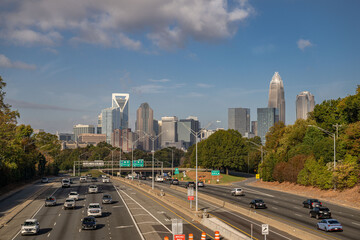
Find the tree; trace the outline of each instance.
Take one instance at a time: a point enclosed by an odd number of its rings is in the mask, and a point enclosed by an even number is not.
[[[334,176],[334,180],[338,189],[342,189],[354,187],[359,181],[360,168],[358,162],[358,158],[354,156],[352,156],[348,154],[349,155],[346,155],[344,160],[338,163],[335,169]]]

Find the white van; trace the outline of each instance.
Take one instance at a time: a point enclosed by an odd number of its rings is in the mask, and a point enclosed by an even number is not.
[[[68,179],[62,179],[62,188],[69,187],[70,187],[70,180]]]

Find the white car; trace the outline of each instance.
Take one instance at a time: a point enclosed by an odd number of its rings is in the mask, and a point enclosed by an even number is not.
[[[101,217],[102,215],[102,208],[99,203],[90,203],[88,207],[88,208],[87,212],[88,216]]]
[[[90,185],[88,189],[88,193],[97,193],[98,191],[98,187],[95,185]]]
[[[70,191],[68,198],[75,199],[73,200],[78,200],[79,199],[79,195],[76,191],[72,191],[71,193]]]
[[[110,181],[111,180],[107,177],[103,178],[102,177],[102,182],[105,183],[109,183]]]
[[[335,219],[324,219],[317,223],[317,227],[318,229],[326,231],[326,232],[331,231],[343,231],[343,228],[340,222],[339,222]]]
[[[63,179],[62,182],[62,188],[69,187],[70,187],[70,180],[68,179]]]
[[[164,180],[163,176],[158,175],[158,176],[155,177],[155,182],[163,182]]]
[[[68,209],[69,208],[75,209],[76,205],[76,204],[75,200],[71,198],[67,198],[64,203],[64,210]]]
[[[41,183],[48,183],[49,181],[47,177],[43,177],[41,180]]]
[[[21,233],[22,235],[31,234],[36,234],[40,231],[40,227],[39,223],[37,219],[27,219],[21,227]]]
[[[234,196],[244,196],[245,195],[243,190],[240,188],[235,188],[231,190],[231,195]]]
[[[80,182],[87,182],[87,180],[86,176],[81,176],[80,178]]]

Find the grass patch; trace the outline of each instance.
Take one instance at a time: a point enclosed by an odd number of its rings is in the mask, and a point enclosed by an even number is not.
[[[95,177],[97,178],[102,175],[104,174],[100,171],[96,169],[92,169],[84,172],[81,172],[81,176],[87,176],[85,175],[90,174],[93,176],[91,177]]]
[[[211,176],[211,172],[200,172],[199,170],[198,175],[199,181],[205,181],[206,184],[228,184],[233,182],[237,182],[245,180],[247,178],[235,176],[223,174],[220,174],[220,176]],[[187,172],[187,181],[195,181],[196,177],[196,172],[194,171],[189,171],[191,172]],[[219,179],[219,181],[216,180]]]

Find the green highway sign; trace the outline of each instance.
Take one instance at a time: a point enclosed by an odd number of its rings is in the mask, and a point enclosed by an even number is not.
[[[134,160],[133,163],[133,167],[144,167],[144,160],[142,159],[137,159],[139,160]]]
[[[131,161],[129,160],[120,160],[120,167],[131,167]]]
[[[220,170],[212,170],[211,173],[212,176],[219,176],[220,174]]]
[[[175,168],[175,170],[174,174],[179,174],[179,169],[177,168]]]

